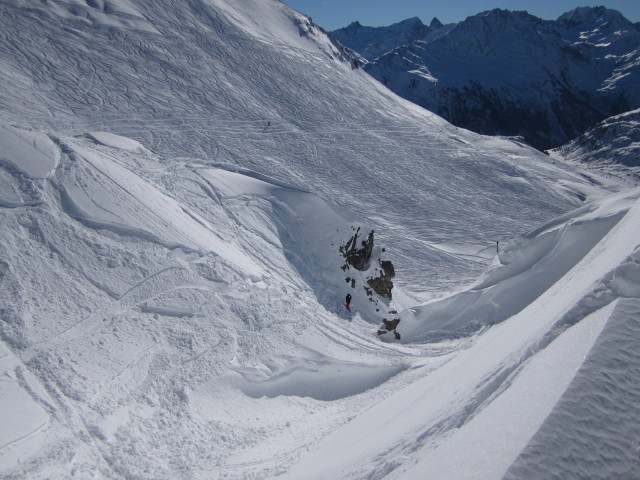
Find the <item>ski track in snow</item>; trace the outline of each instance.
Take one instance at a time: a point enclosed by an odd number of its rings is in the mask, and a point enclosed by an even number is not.
[[[31,3],[0,4],[0,46],[8,54],[0,73],[4,89],[0,94],[0,403],[8,421],[0,425],[0,476],[11,478],[156,478],[160,479],[265,478],[420,478],[438,471],[453,479],[596,474],[607,478],[606,457],[621,478],[633,471],[635,423],[620,426],[626,414],[637,417],[637,360],[632,344],[640,295],[638,191],[568,166],[513,141],[482,137],[457,128],[400,99],[351,65],[321,31],[279,2],[258,0],[175,3],[114,0]],[[339,248],[360,226],[362,236],[375,229],[377,258],[393,260],[396,272],[393,302],[363,293],[367,272],[343,271]],[[401,342],[375,333],[382,318],[400,317]],[[352,313],[344,312],[345,277],[357,280]],[[584,440],[557,453],[556,437],[571,443],[571,434]]]

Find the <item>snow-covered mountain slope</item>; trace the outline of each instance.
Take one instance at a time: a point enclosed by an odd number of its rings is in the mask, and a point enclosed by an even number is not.
[[[578,164],[586,164],[590,168],[595,168],[602,172],[614,175],[623,178],[628,178],[632,182],[637,182],[640,178],[640,110],[635,110],[630,112],[609,118],[590,129],[582,135],[559,148],[554,150],[550,154]]]
[[[598,7],[577,9],[562,16],[556,21],[544,21],[525,12],[512,12],[498,9],[482,13],[441,30],[440,34],[397,44],[395,48],[365,66],[366,70],[396,93],[442,116],[458,126],[493,135],[522,136],[531,144],[542,149],[556,147],[577,136],[596,123],[610,116],[640,107],[640,31],[618,12]],[[348,36],[339,37],[343,43],[357,51],[356,46],[368,41],[369,35],[362,29],[356,29]]]
[[[425,450],[437,445],[435,465],[445,466],[455,442],[469,442],[461,452],[470,459],[493,458],[516,473],[546,465],[555,472],[573,471],[548,451],[533,460],[518,456],[517,446],[529,443],[543,450],[556,431],[584,427],[554,403],[602,395],[591,374],[616,377],[616,386],[635,385],[636,359],[623,341],[637,326],[637,192],[566,166],[515,141],[483,137],[455,127],[389,92],[352,64],[318,27],[277,1],[31,1],[0,4],[2,58],[0,108],[0,473],[8,478],[156,478],[163,479],[264,478],[280,474],[318,476],[325,470],[311,470],[332,436],[356,439],[327,467],[339,472],[322,478],[417,477]],[[495,419],[519,417],[519,399],[526,398],[548,365],[561,374],[527,426],[514,433]],[[357,229],[375,232],[375,245],[368,271],[346,267],[339,249]],[[366,292],[365,284],[379,261],[393,261],[396,275],[392,301]],[[615,392],[618,401],[590,413],[618,418],[619,404],[635,419],[638,402],[633,387]],[[621,472],[630,465],[625,440],[636,437],[632,422],[622,436],[607,432]],[[441,304],[456,320],[432,325],[419,319],[445,294]],[[375,334],[382,318],[400,317],[401,342]],[[508,310],[515,315],[463,315],[465,292],[478,292],[478,313]],[[507,449],[480,440],[475,418],[494,425],[485,440],[516,437]],[[536,287],[526,302],[498,305],[509,291],[522,295],[528,278]],[[610,371],[620,346],[629,367],[623,372]],[[352,315],[343,306],[345,293],[353,293]],[[387,458],[376,456],[379,449],[400,453]],[[384,437],[385,425],[397,420],[390,436]],[[606,439],[591,429],[582,438]],[[545,418],[556,419],[532,437]],[[430,331],[442,341],[427,343]],[[494,260],[497,239],[503,254]],[[581,234],[575,253],[569,246]]]
[[[194,158],[204,162],[242,166],[306,188],[368,216],[383,243],[395,249],[395,260],[404,274],[397,280],[431,278],[421,291],[455,287],[466,272],[469,281],[482,270],[469,258],[454,258],[432,244],[453,243],[485,246],[511,237],[579,203],[579,193],[552,188],[555,180],[574,177],[550,166],[549,159],[517,144],[468,134],[403,101],[341,59],[318,29],[279,3],[255,1],[236,8],[230,2],[178,4],[163,11],[131,1],[101,10],[62,3],[28,3],[32,9],[3,4],[2,18],[6,20],[3,49],[6,53],[5,94],[0,103],[6,121],[29,128],[52,129],[58,134],[80,135],[95,131],[106,131],[135,139],[169,163],[181,158]],[[145,13],[145,29],[116,29],[95,21],[99,13],[120,18],[125,7]],[[477,211],[468,208],[463,199],[481,192]],[[451,212],[461,219],[456,230],[449,229]],[[56,5],[75,11],[76,15],[61,16]],[[521,164],[532,157],[531,170],[523,171]],[[56,39],[39,46],[37,38]],[[151,27],[162,31],[160,35],[148,32]],[[289,42],[270,39],[295,37]]]

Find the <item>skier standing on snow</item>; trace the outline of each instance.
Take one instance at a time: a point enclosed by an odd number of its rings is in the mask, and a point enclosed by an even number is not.
[[[350,305],[352,297],[351,294],[348,293],[346,296],[346,305],[345,305],[348,311],[350,311]]]

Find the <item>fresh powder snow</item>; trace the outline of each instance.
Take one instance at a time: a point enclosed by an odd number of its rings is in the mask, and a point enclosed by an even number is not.
[[[286,479],[398,479],[635,478],[640,456],[640,358],[636,344],[640,329],[640,189],[535,151],[515,139],[485,137],[458,128],[391,93],[355,66],[339,45],[303,15],[274,0],[238,2],[223,0],[183,2],[21,0],[0,5],[2,59],[0,114],[0,477],[21,479]],[[371,234],[374,242],[363,270],[345,262],[344,246],[356,235],[356,248]],[[395,269],[391,299],[372,290],[369,282],[390,261]],[[380,326],[397,318],[399,339]],[[352,294],[351,312],[345,308],[345,294]]]

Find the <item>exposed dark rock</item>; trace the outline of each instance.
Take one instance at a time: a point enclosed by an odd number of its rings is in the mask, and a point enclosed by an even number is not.
[[[380,265],[383,271],[384,275],[389,277],[390,278],[394,278],[395,276],[395,270],[391,261],[380,261]]]
[[[377,332],[378,335],[383,335],[393,331],[396,340],[400,340],[401,336],[397,329],[401,319],[396,318],[391,320],[383,319],[383,326],[381,326]]]
[[[355,232],[346,243],[340,246],[339,250],[346,262],[341,266],[342,270],[346,272],[352,267],[360,271],[366,271],[368,277],[363,287],[366,294],[370,301],[377,304],[378,300],[374,297],[373,292],[391,301],[392,297],[393,282],[390,280],[395,277],[395,270],[391,261],[385,260],[381,260],[376,253],[377,266],[375,270],[374,276],[369,276],[375,264],[372,264],[372,258],[374,246],[374,230],[370,232],[365,240],[360,240],[360,228],[352,228]],[[344,279],[346,282],[351,284],[352,289],[356,287],[356,280],[353,273]]]
[[[386,330],[391,331],[395,330],[398,325],[400,321],[401,320],[397,318],[392,320],[383,319],[383,323],[386,329]]]
[[[358,270],[362,271],[367,269],[373,248],[374,242],[374,231],[372,230],[366,240],[361,242],[361,246],[358,248],[358,239],[360,228],[358,228],[353,236],[348,240],[346,244],[340,247],[340,251],[346,260],[347,264],[352,266]]]
[[[380,261],[381,273],[379,277],[369,279],[367,282],[375,292],[385,298],[392,299],[392,294],[393,284],[392,280],[395,276],[395,270],[392,263],[389,261]]]

